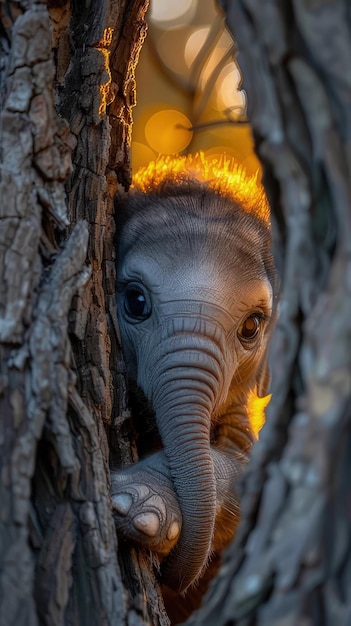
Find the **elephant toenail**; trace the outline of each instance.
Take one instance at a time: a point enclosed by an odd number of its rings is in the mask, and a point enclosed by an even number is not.
[[[180,526],[178,522],[177,521],[173,521],[170,526],[167,533],[167,538],[172,541],[173,540],[177,537],[180,531]]]
[[[131,507],[132,503],[132,496],[128,494],[118,494],[120,495],[116,495],[112,496],[112,500],[113,508],[116,512],[123,516],[127,515]]]
[[[160,524],[158,516],[152,512],[147,513],[141,513],[134,518],[133,522],[135,527],[142,532],[147,535],[151,537],[155,537],[158,533]]]

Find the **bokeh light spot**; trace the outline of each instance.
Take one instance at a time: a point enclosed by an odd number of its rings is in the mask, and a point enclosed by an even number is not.
[[[217,110],[221,111],[234,106],[238,106],[238,113],[240,108],[243,109],[245,106],[245,97],[243,92],[238,89],[241,78],[240,73],[235,63],[231,62],[224,67],[219,76],[217,84],[219,86],[217,94],[216,106]]]
[[[227,31],[224,31],[221,35],[215,46],[211,48],[207,61],[204,66],[201,74],[199,87],[204,90],[213,73],[216,73],[220,64],[221,64],[225,55],[229,53],[231,47],[233,42]]]
[[[191,126],[191,122],[184,114],[177,110],[166,109],[158,112],[151,116],[145,126],[145,136],[150,147],[157,152],[163,154],[172,154],[180,152],[186,148],[192,139],[193,132],[188,130]]]
[[[210,30],[210,27],[205,27],[196,30],[190,35],[185,46],[184,53],[184,57],[186,65],[190,68],[192,64],[197,56],[200,50],[204,44]]]
[[[197,8],[197,0],[152,0],[150,6],[150,17],[151,21],[171,25],[180,25],[189,22],[195,13]]]

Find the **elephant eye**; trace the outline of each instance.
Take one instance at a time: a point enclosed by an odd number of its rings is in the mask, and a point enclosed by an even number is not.
[[[238,333],[239,339],[243,342],[249,343],[255,339],[260,331],[262,319],[264,316],[259,313],[254,313],[245,319],[239,328]]]
[[[147,319],[151,314],[151,305],[144,291],[140,285],[131,284],[126,287],[125,292],[125,296],[124,305],[125,311],[129,317],[136,319],[141,321]]]

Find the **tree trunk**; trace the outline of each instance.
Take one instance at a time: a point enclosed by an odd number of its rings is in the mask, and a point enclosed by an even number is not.
[[[248,96],[248,111],[258,154],[263,164],[264,182],[272,207],[276,255],[282,278],[280,316],[271,347],[272,398],[267,414],[267,422],[256,446],[242,488],[242,519],[236,539],[228,551],[219,577],[212,587],[203,608],[188,624],[257,626],[319,625],[341,626],[351,624],[351,531],[350,504],[351,412],[351,238],[350,149],[351,127],[351,8],[347,0],[277,2],[254,0],[223,0],[228,25],[239,46],[238,61],[243,73],[243,84]]]
[[[0,292],[0,623],[7,626],[36,625],[168,624],[151,566],[145,555],[120,547],[118,552],[109,494],[109,442],[113,450],[113,461],[129,462],[134,454],[130,439],[122,363],[119,349],[116,318],[112,198],[118,185],[127,191],[130,180],[130,156],[131,109],[135,100],[134,70],[145,33],[144,16],[149,0],[48,1],[17,2],[1,1],[1,67]]]
[[[130,143],[131,111],[135,97],[134,70],[145,31],[144,16],[148,0],[48,1],[50,16],[44,2],[1,0],[1,15],[0,330],[0,626],[38,625],[168,624],[148,556],[117,545],[109,498],[109,453],[111,464],[127,463],[135,457],[130,434],[123,365],[119,351],[115,302],[112,197],[117,189],[127,191],[130,179]],[[349,472],[351,417],[350,177],[351,11],[346,0],[280,3],[256,0],[223,0],[228,23],[238,43],[256,148],[264,169],[264,181],[272,206],[276,253],[283,284],[281,314],[271,347],[272,399],[264,428],[243,483],[242,524],[202,610],[189,621],[193,624],[284,626],[313,624],[346,626],[351,621],[350,499]]]

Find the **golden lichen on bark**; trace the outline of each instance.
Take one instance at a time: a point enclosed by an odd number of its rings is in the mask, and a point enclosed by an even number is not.
[[[112,196],[119,180],[127,188],[130,177],[129,149],[134,63],[128,56],[141,47],[147,2],[79,2],[51,1],[47,3],[35,0],[31,3],[1,3],[3,63],[0,68],[2,81],[0,200],[0,341],[1,359],[0,382],[0,625],[73,624],[167,623],[152,572],[143,555],[123,555],[123,582],[117,558],[117,540],[110,506],[107,427],[111,428],[115,457],[125,462],[131,459],[131,447],[127,434],[124,374],[118,347],[115,301]],[[119,101],[117,118],[108,119],[107,110],[114,98]],[[110,136],[115,127],[115,156],[110,157]],[[113,77],[117,67],[120,79],[118,86]],[[121,59],[112,57],[116,49]]]

